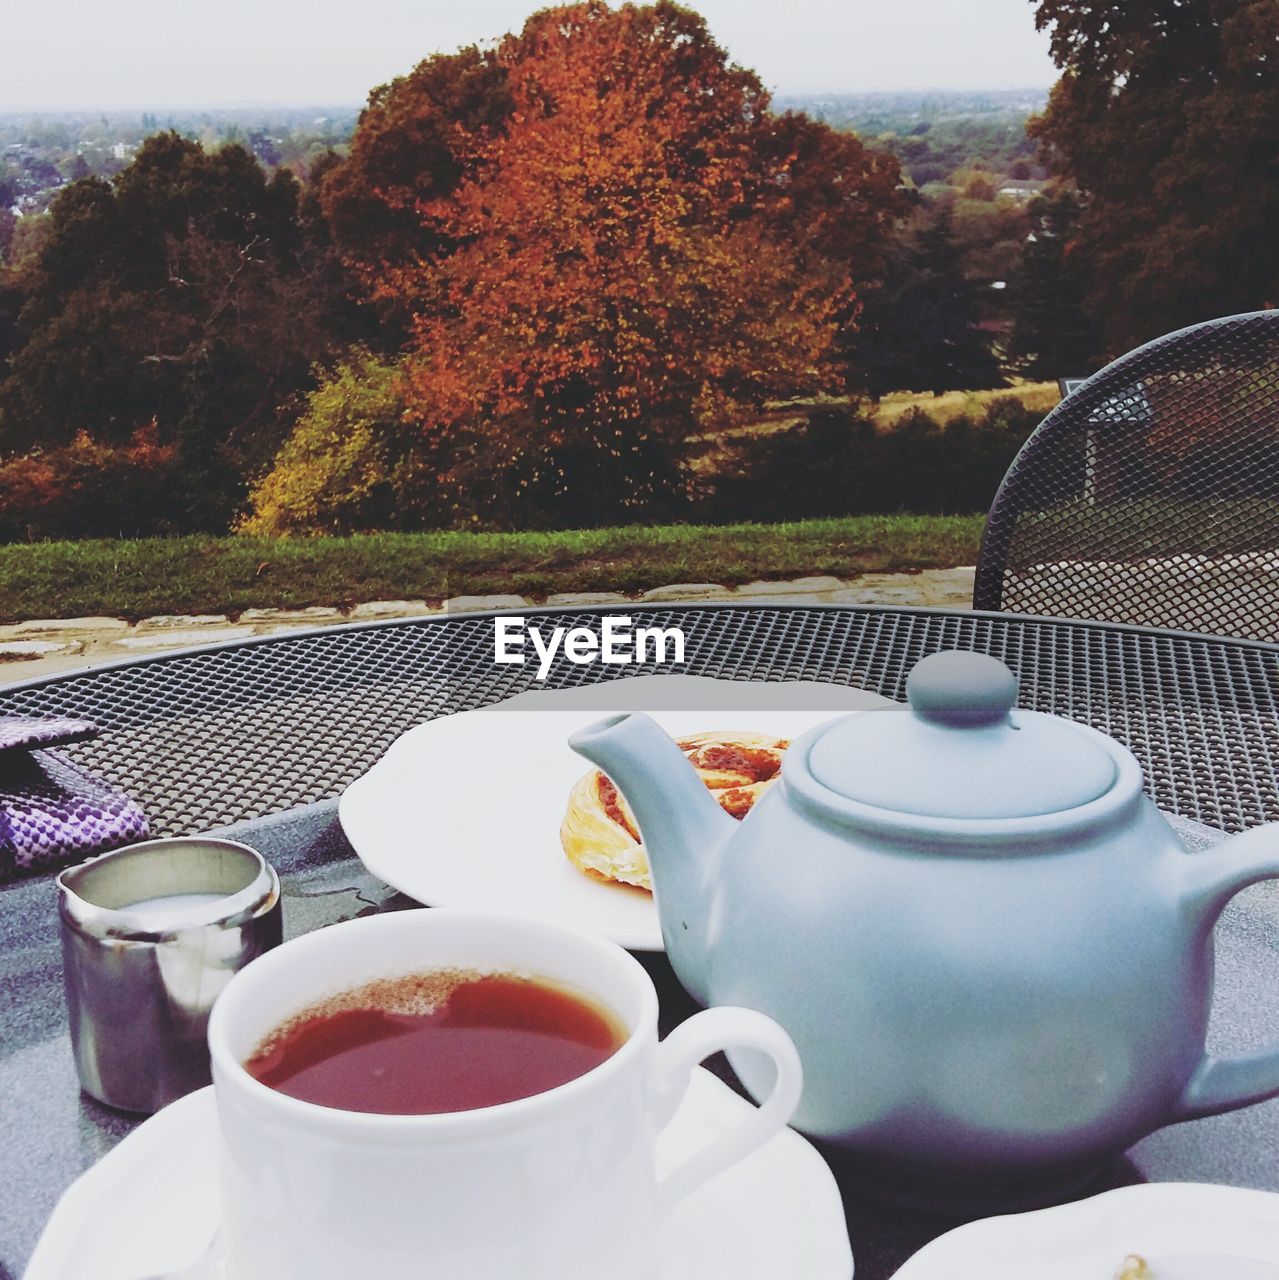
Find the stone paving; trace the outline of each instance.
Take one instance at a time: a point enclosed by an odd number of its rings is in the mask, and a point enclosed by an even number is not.
[[[56,672],[193,646],[348,622],[384,620],[448,612],[507,612],[537,605],[583,607],[636,602],[683,603],[751,601],[778,606],[841,603],[968,609],[973,595],[973,566],[892,574],[867,574],[847,581],[824,575],[784,581],[758,581],[734,588],[712,583],[680,583],[658,586],[635,597],[606,592],[559,593],[538,601],[515,595],[461,596],[444,601],[392,600],[365,602],[346,611],[325,607],[294,609],[248,609],[234,618],[223,614],[154,616],[132,623],[119,618],[95,617],[32,620],[0,626],[0,685]]]

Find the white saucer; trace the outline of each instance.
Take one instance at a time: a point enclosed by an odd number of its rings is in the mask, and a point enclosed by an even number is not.
[[[216,1102],[210,1087],[174,1103],[144,1123],[73,1184],[56,1205],[23,1280],[134,1280],[191,1265],[214,1235],[218,1221]],[[773,1280],[786,1275],[812,1280],[851,1280],[853,1267],[840,1195],[829,1168],[807,1141],[789,1128],[692,1194],[662,1225],[660,1280]],[[751,1106],[703,1068],[696,1071],[683,1105],[659,1142],[659,1163],[669,1167],[722,1132],[737,1126]]]
[[[929,1243],[897,1272],[893,1280],[1020,1280],[1029,1275],[1038,1280],[1107,1280],[1117,1274],[1127,1254],[1141,1255],[1150,1266],[1154,1280],[1279,1280],[1279,1194],[1217,1185],[1176,1183],[1154,1183],[1126,1187],[1049,1209],[987,1219],[962,1226]]]
[[[570,790],[591,765],[567,747],[568,736],[606,714],[645,708],[672,735],[739,728],[791,738],[846,711],[890,704],[863,690],[806,682],[757,684],[697,677],[630,677],[571,690],[530,692],[493,707],[426,722],[403,735],[370,771],[347,788],[339,804],[339,819],[352,846],[373,875],[423,904],[507,912],[591,930],[631,950],[659,951],[663,945],[653,897],[643,890],[593,880],[568,863],[558,837]]]

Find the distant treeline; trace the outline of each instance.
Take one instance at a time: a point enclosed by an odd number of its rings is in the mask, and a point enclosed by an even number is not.
[[[1018,182],[1047,178],[1049,171],[1039,158],[1037,144],[1027,135],[1027,121],[1047,106],[1048,90],[1012,89],[979,91],[882,92],[861,94],[779,95],[775,101],[779,109],[801,111],[836,128],[850,130],[894,153],[901,162],[903,171],[917,187],[952,183],[958,175],[962,187],[965,171],[982,173],[997,184],[1003,177]]]

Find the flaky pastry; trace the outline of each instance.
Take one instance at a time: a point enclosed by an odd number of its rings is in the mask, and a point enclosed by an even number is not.
[[[611,779],[599,770],[593,770],[581,778],[572,789],[560,832],[561,844],[572,863],[592,877],[652,889],[649,864],[633,812]],[[720,805],[732,816],[741,820],[778,777],[788,740],[748,732],[709,732],[682,738],[677,743]]]
[[[1133,1254],[1128,1256],[1124,1261],[1121,1271],[1116,1276],[1116,1280],[1155,1280],[1146,1262],[1141,1256]]]

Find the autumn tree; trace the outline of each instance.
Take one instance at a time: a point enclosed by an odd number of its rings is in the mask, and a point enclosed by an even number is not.
[[[386,206],[376,295],[413,316],[404,388],[413,440],[398,509],[404,519],[472,519],[505,524],[611,522],[678,508],[690,485],[684,463],[689,439],[770,398],[840,390],[843,384],[839,334],[857,315],[857,284],[876,270],[898,210],[896,163],[801,117],[773,117],[758,78],[729,62],[698,15],[669,2],[613,9],[597,0],[538,13],[488,54],[466,53],[440,68],[436,59],[375,101],[351,150],[368,167],[375,153],[404,159],[397,179],[356,180],[354,167],[332,181]],[[420,88],[445,83],[475,88],[473,113]],[[432,141],[422,148],[395,141],[394,112]]]
[[[832,386],[832,316],[844,300],[824,282],[813,297],[788,245],[771,236],[751,206],[770,197],[760,186],[753,142],[768,99],[753,76],[728,65],[697,16],[670,5],[612,10],[594,2],[539,14],[497,50],[512,98],[511,120],[501,135],[477,138],[468,176],[449,200],[429,207],[460,247],[426,271],[405,273],[392,286],[426,302],[416,321],[416,349],[408,369],[412,411],[420,418],[444,488],[458,508],[504,522],[551,516],[593,523],[652,509],[679,491],[681,445],[701,425],[714,423],[733,405],[800,384],[814,391]]]
[[[427,206],[449,195],[461,180],[468,153],[477,139],[503,126],[512,105],[505,86],[506,72],[493,53],[471,46],[451,55],[438,55],[420,63],[411,73],[373,90],[361,115],[347,158],[324,162],[319,173],[311,174],[334,240],[346,260],[369,285],[379,281],[387,269],[438,256],[448,248],[447,231]],[[407,335],[408,314],[393,295],[382,291],[383,314],[394,328],[388,336],[394,346]]]
[[[860,390],[872,377],[858,343],[864,300],[882,286],[901,222],[909,213],[913,204],[901,184],[900,166],[893,156],[866,146],[854,133],[837,131],[801,113],[787,112],[780,116],[766,116],[761,123],[760,153],[776,187],[784,191],[785,199],[771,201],[767,210],[775,236],[790,239],[808,273],[841,272],[853,286],[838,320],[836,340],[839,364],[847,389]]]
[[[243,493],[244,474],[269,462],[281,440],[276,408],[310,379],[310,367],[329,341],[327,302],[299,218],[299,186],[286,170],[269,177],[253,157],[237,145],[208,154],[197,144],[170,132],[151,137],[112,184],[92,177],[71,184],[53,201],[46,237],[20,270],[23,303],[7,340],[11,348],[7,376],[0,383],[0,454],[65,446],[83,434],[102,446],[126,446],[141,428],[155,426],[160,446],[172,449],[175,474],[186,491],[192,527],[224,528]]]
[[[1044,115],[1031,126],[1060,176],[1075,182],[1085,198],[1079,239],[1092,268],[1091,304],[1100,313],[1111,350],[1120,350],[1180,326],[1219,315],[1252,309],[1279,300],[1279,6],[1272,0],[1037,0],[1036,23],[1051,34],[1051,51],[1061,74]]]

